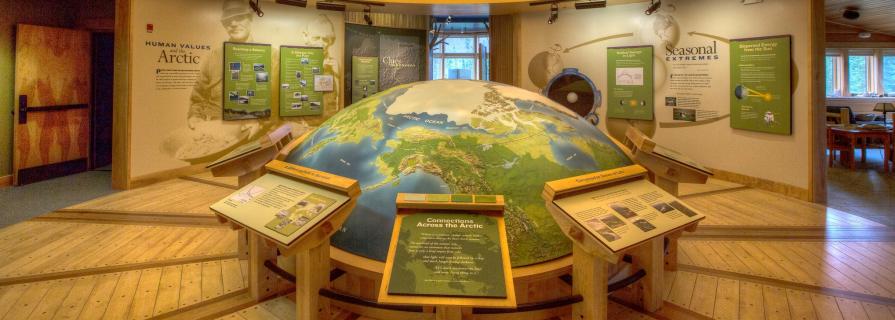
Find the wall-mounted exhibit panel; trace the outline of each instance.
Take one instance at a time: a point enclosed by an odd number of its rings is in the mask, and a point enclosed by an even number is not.
[[[271,117],[271,104],[271,46],[267,44],[255,44],[226,42],[224,46],[224,54],[223,97],[223,120],[239,120]]]
[[[315,81],[319,76],[323,76],[323,65],[324,55],[323,48],[313,47],[280,46],[280,116],[289,116],[320,115],[323,109],[323,94]]]
[[[791,65],[791,36],[778,36],[773,37],[732,40],[730,47],[731,53],[730,74],[731,80],[730,119],[731,127],[739,129],[787,135],[792,133]]]
[[[653,62],[653,46],[638,46],[636,47],[620,47],[608,48],[607,58],[608,98],[607,117],[612,118],[650,120],[654,119]]]
[[[363,89],[365,85],[368,92],[367,96],[375,92],[382,91],[398,85],[419,81],[426,79],[426,41],[429,34],[424,30],[419,30],[376,27],[353,24],[345,24],[346,38],[345,63],[348,67],[346,71],[346,99],[352,103],[358,101],[355,97],[364,97]],[[378,75],[375,84],[370,81],[368,74],[371,70],[370,62],[365,58],[362,72],[366,82],[356,82],[354,76],[354,64],[353,57],[378,57]],[[361,91],[358,95],[355,91]]]

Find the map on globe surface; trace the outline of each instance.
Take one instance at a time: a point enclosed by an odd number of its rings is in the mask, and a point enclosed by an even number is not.
[[[362,190],[357,205],[341,229],[332,238],[332,245],[348,252],[380,261],[385,261],[396,212],[395,201],[397,193],[503,194],[506,200],[505,218],[512,265],[516,267],[539,263],[564,256],[571,252],[571,245],[548,213],[540,196],[544,182],[633,164],[622,151],[600,131],[577,114],[539,94],[512,86],[489,82],[464,80],[435,80],[397,86],[355,103],[332,117],[310,134],[288,158],[288,162],[359,180]]]

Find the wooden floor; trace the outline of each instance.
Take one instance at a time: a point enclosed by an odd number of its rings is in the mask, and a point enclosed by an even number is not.
[[[246,266],[236,258],[236,232],[218,225],[207,206],[233,191],[236,180],[213,178],[206,174],[173,180],[85,202],[0,230],[0,319],[293,319],[295,303],[286,295],[255,305],[247,295]],[[895,231],[882,224],[841,211],[727,183],[689,188],[683,199],[709,216],[695,233],[687,234],[680,240],[679,270],[665,273],[665,306],[657,313],[641,313],[632,300],[634,290],[627,288],[614,293],[610,299],[610,319],[895,319]],[[372,320],[337,308],[334,320]],[[570,315],[552,319],[572,320]],[[289,285],[281,280],[281,289]]]

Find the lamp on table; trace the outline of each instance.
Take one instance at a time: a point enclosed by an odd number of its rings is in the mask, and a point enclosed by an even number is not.
[[[873,111],[882,112],[883,114],[884,122],[884,126],[887,125],[886,120],[887,122],[887,117],[886,117],[888,112],[895,112],[895,107],[892,103],[886,102],[881,102],[876,104],[873,110]]]

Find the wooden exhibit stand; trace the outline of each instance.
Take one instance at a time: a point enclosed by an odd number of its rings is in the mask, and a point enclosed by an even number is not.
[[[542,195],[546,202],[546,206],[560,228],[573,243],[572,293],[582,296],[584,302],[575,304],[572,309],[574,319],[607,319],[607,286],[608,264],[617,264],[626,253],[632,256],[634,270],[643,269],[647,275],[639,281],[642,307],[649,312],[657,311],[662,305],[664,262],[663,237],[686,230],[694,230],[703,216],[687,208],[688,215],[684,215],[668,206],[664,212],[653,211],[652,206],[671,203],[680,207],[681,203],[671,195],[662,195],[661,190],[647,183],[647,170],[637,165],[547,182]],[[590,203],[598,200],[618,198],[618,194],[628,198],[622,203],[640,202],[643,198],[651,197],[664,202],[644,205],[633,211],[627,211],[628,218],[621,219],[608,207],[591,207]],[[641,232],[633,224],[651,214],[658,215],[652,222],[650,232]],[[578,207],[584,211],[568,212],[557,202],[582,198]],[[605,228],[595,232],[592,222]],[[675,214],[676,218],[664,218],[666,212]],[[611,193],[607,195],[597,193],[611,188]],[[582,216],[591,216],[586,221],[582,224]],[[604,229],[611,237],[603,235]],[[613,223],[625,223],[619,227]],[[632,209],[637,204],[629,204]],[[614,221],[600,224],[610,219]],[[624,189],[630,185],[633,189]]]
[[[292,141],[291,126],[284,125],[264,136],[243,146],[237,148],[206,166],[215,177],[238,177],[238,187],[243,187],[261,176],[264,172],[263,168],[265,164],[277,157],[279,151]],[[237,240],[237,251],[239,259],[244,260],[249,258],[248,239],[245,230],[239,230]]]
[[[503,216],[504,206],[504,198],[500,195],[448,195],[444,194],[434,195],[398,193],[396,201],[397,213],[383,275],[378,294],[378,302],[387,305],[405,305],[429,307],[435,307],[435,320],[451,320],[472,319],[472,307],[501,308],[513,308],[517,307],[509,253],[506,235],[506,228]],[[474,214],[487,215],[496,219],[500,250],[501,262],[497,267],[503,270],[489,270],[503,274],[505,297],[450,296],[427,294],[391,294],[389,290],[389,284],[392,280],[396,254],[402,222],[410,215],[433,212],[440,213]],[[479,201],[479,197],[487,197],[488,201]],[[436,196],[441,198],[435,200]]]
[[[674,151],[658,145],[637,129],[633,127],[629,127],[626,133],[624,145],[630,148],[634,161],[649,170],[653,183],[672,195],[679,196],[679,183],[689,183],[704,184],[713,174],[710,169],[706,168],[689,158]]]
[[[259,301],[275,294],[275,277],[265,266],[265,262],[276,262],[277,251],[284,256],[295,256],[296,270],[296,300],[297,320],[329,319],[331,313],[327,299],[320,299],[320,290],[330,288],[330,238],[342,225],[354,208],[360,192],[359,183],[355,180],[308,168],[286,163],[275,159],[264,167],[268,173],[288,178],[347,197],[347,201],[307,229],[294,236],[294,240],[288,243],[271,236],[270,232],[257,227],[253,228],[241,219],[234,218],[215,210],[219,218],[237,228],[247,230],[249,239],[249,289],[252,297]]]

